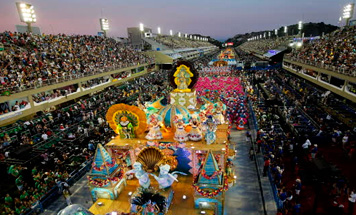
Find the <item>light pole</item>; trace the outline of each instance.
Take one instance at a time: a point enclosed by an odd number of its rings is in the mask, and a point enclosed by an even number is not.
[[[107,32],[109,29],[109,20],[104,18],[100,18],[101,31],[102,30],[104,34],[104,37],[107,37]]]
[[[346,19],[346,26],[350,25],[349,24],[350,19],[353,17],[354,7],[354,3],[349,3],[351,4],[346,5],[343,10],[343,18]]]
[[[23,22],[27,24],[27,30],[28,32],[32,32],[32,27],[31,25],[32,23],[36,23],[36,15],[34,10],[34,6],[28,3],[18,2],[16,2],[17,9],[20,17],[21,22]]]
[[[298,23],[298,28],[300,36],[301,37],[302,37],[302,33],[303,23],[304,22],[300,21]]]
[[[159,26],[157,29],[157,32],[160,36],[161,32],[161,28]]]

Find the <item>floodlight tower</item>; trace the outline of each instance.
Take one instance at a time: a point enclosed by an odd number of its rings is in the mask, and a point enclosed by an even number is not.
[[[346,5],[343,10],[343,19],[346,19],[346,26],[350,25],[349,24],[350,19],[353,17],[354,10],[354,6],[355,4],[353,3],[349,3],[351,4]]]
[[[161,32],[161,28],[159,26],[157,29],[157,32],[160,36]]]
[[[34,10],[34,6],[28,3],[20,2],[16,2],[17,9],[20,17],[21,22],[23,22],[27,24],[27,30],[28,32],[32,32],[32,28],[31,24],[34,23],[36,23],[36,15]]]
[[[107,36],[107,32],[109,29],[109,20],[105,18],[100,18],[100,22],[101,30],[102,30],[104,34],[104,38],[105,37]]]
[[[298,28],[300,36],[301,37],[302,37],[302,33],[303,23],[304,22],[300,21],[298,23]]]

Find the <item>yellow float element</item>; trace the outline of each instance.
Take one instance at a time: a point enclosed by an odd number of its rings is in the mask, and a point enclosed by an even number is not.
[[[108,110],[106,114],[106,119],[110,126],[114,131],[115,133],[119,134],[118,127],[120,120],[123,117],[129,118],[131,123],[133,124],[135,134],[137,135],[141,134],[145,132],[147,128],[147,122],[145,112],[136,106],[127,105],[122,103],[120,104],[116,104],[111,106]]]
[[[189,67],[183,64],[178,67],[173,75],[175,77],[174,81],[177,86],[177,89],[174,90],[174,92],[191,92],[191,88],[190,90],[188,87],[192,81],[191,78],[192,77],[195,75],[191,72]]]

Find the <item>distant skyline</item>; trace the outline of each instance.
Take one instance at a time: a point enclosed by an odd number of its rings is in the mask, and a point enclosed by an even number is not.
[[[226,0],[150,0],[132,0],[128,1],[118,0],[30,0],[25,2],[33,4],[37,17],[37,22],[33,25],[39,27],[43,33],[87,34],[96,35],[100,31],[99,18],[108,18],[110,23],[110,29],[107,36],[127,37],[127,27],[138,27],[141,22],[148,28],[152,28],[153,32],[157,32],[157,26],[161,27],[162,34],[169,34],[170,28],[175,32],[206,35],[219,40],[224,40],[235,35],[254,31],[271,30],[282,26],[295,24],[300,20],[307,22],[323,22],[327,24],[339,25],[338,20],[342,13],[342,7],[351,2],[346,0]],[[0,0],[0,31],[10,30],[15,32],[15,25],[24,25],[20,21],[15,4],[16,0]]]

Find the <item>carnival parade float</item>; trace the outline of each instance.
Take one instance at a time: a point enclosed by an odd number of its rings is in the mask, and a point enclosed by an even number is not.
[[[182,61],[177,63],[170,75],[172,84],[175,88],[171,94],[169,105],[165,106],[160,105],[139,107],[122,104],[116,104],[109,108],[106,117],[108,123],[117,135],[103,147],[99,144],[91,171],[88,177],[94,203],[90,209],[93,214],[104,214],[112,212],[131,214],[198,214],[202,212],[206,214],[224,214],[224,193],[229,187],[234,185],[236,178],[231,167],[233,165],[230,158],[234,156],[235,151],[229,140],[229,131],[232,121],[226,117],[228,108],[224,102],[208,97],[198,105],[197,93],[195,86],[199,78],[197,73],[189,62]]]

